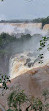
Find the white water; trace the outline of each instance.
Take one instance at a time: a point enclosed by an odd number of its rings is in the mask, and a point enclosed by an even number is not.
[[[31,35],[38,34],[43,35],[41,36],[47,35],[47,31],[44,31],[42,28],[42,23],[14,23],[16,24],[12,23],[0,23],[0,33],[4,33],[2,32],[7,33],[8,33],[12,35],[13,34],[15,34],[17,38],[21,37],[21,34],[30,34]]]
[[[9,44],[6,48],[6,50],[10,51],[9,52],[9,55],[6,56],[6,60],[4,60],[8,62],[7,59],[8,57],[9,61],[9,73],[11,78],[15,78],[15,77],[20,75],[21,74],[22,74],[31,69],[38,67],[43,66],[49,62],[49,51],[48,51],[46,46],[42,51],[38,52],[40,51],[37,51],[40,46],[40,43],[39,43],[42,38],[42,36],[44,36],[48,34],[48,32],[46,29],[45,32],[42,28],[42,24],[40,23],[36,23],[32,24],[34,23],[30,23],[24,24],[25,23],[17,24],[12,23],[14,24],[2,23],[0,25],[0,35],[3,31],[5,33],[9,33],[11,35],[15,35],[16,37],[17,39],[18,37],[17,41],[14,42]],[[32,63],[33,61],[34,63],[34,59],[35,61],[40,53],[43,53],[44,55],[43,64],[38,64],[38,62],[35,63],[34,66],[33,65],[30,69],[28,66],[24,66],[25,63],[27,58],[30,58]],[[21,38],[20,38],[22,34],[26,34],[24,35],[29,34],[32,36],[32,37],[28,39],[28,38],[23,39]],[[2,66],[4,67],[4,63],[5,65],[5,69],[6,69],[7,63],[4,62]],[[29,53],[32,53],[32,57],[26,55]],[[4,68],[2,68],[2,72],[3,70]],[[20,57],[23,56],[22,58]],[[9,57],[10,55],[10,59]]]
[[[17,54],[13,57],[10,58],[9,64],[9,68],[10,78],[12,79],[24,73],[25,73],[30,70],[38,67],[42,67],[46,65],[47,64],[49,64],[49,52],[46,47],[40,52],[36,51],[36,50],[32,52],[33,51],[30,52],[29,50],[29,52],[25,52],[18,54]],[[43,63],[41,64],[38,63],[39,60],[38,60],[34,63],[34,62],[38,57],[39,54],[44,54]],[[35,64],[29,68],[28,65],[23,65],[26,63],[26,59],[30,59],[29,58],[31,59],[31,63],[33,63]],[[33,56],[28,56],[29,53]],[[37,45],[38,45],[38,44],[37,43]],[[36,46],[35,47],[36,49]]]

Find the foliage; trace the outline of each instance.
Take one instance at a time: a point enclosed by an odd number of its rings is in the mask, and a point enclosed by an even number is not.
[[[38,18],[33,20],[34,23],[42,23],[42,28],[45,24],[49,24],[49,16],[45,18]]]
[[[46,45],[48,52],[49,50],[49,44],[47,45],[48,40],[49,42],[49,37],[44,36],[44,38],[43,36],[41,41],[40,39],[40,46],[38,50],[41,51]],[[39,57],[39,62],[37,62],[42,64],[43,62],[44,54],[39,54],[38,59]]]
[[[42,108],[43,104],[42,101],[39,99],[37,98],[33,100],[33,104],[32,109],[33,107],[34,111],[42,111],[43,107]]]
[[[43,58],[44,58],[43,54],[39,54],[38,59],[39,57],[39,62],[37,62],[42,64],[43,62]]]
[[[47,37],[42,37],[42,40],[40,40],[40,46],[39,50],[43,50],[41,49],[44,48],[46,44],[46,40],[47,42],[49,38]]]
[[[21,104],[27,101],[27,97],[24,92],[25,91],[20,91],[18,92],[12,92],[8,98],[8,104],[10,108],[13,107],[13,110],[16,111],[22,111],[21,108]]]
[[[11,82],[8,76],[6,75],[0,75],[0,83],[2,84],[2,88],[7,90],[8,89],[7,84],[7,82]]]
[[[9,110],[7,111],[13,111],[11,110],[16,111],[22,111],[21,107],[21,103],[22,104],[25,102],[29,101],[29,105],[30,106],[26,107],[26,111],[31,111],[33,108],[33,111],[49,111],[49,101],[47,101],[49,98],[49,91],[47,90],[43,90],[42,96],[43,100],[42,99],[33,97],[33,100],[31,96],[31,100],[28,96],[28,99],[27,97],[24,92],[25,91],[18,91],[20,92],[15,91],[17,92],[12,92],[8,98],[8,99]]]
[[[49,98],[49,91],[47,89],[43,91],[43,94],[45,101]]]
[[[14,111],[10,109],[9,109],[6,111]]]
[[[34,97],[30,103],[30,105],[26,108],[27,110],[25,111],[31,111],[33,108],[33,111],[49,111],[49,90],[45,89],[47,90],[43,90],[42,97],[41,98],[43,99],[37,98]],[[28,109],[31,108],[30,110]],[[32,97],[31,96],[31,98],[32,98]]]
[[[13,41],[17,39],[16,38],[6,33],[2,33],[0,36],[0,49],[4,48],[8,43]]]
[[[49,111],[49,92],[46,88],[46,90],[43,90],[42,96],[43,100],[42,100],[38,98],[34,98],[33,100],[32,109],[34,109],[34,111]]]

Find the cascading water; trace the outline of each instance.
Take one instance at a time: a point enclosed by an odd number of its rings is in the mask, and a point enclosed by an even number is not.
[[[16,36],[16,41],[12,41],[12,42],[6,45],[5,50],[6,50],[4,54],[3,53],[1,57],[0,55],[1,64],[0,62],[0,72],[3,73],[7,73],[9,74],[11,78],[13,78],[20,75],[21,74],[33,68],[42,66],[46,64],[47,62],[48,64],[49,55],[48,57],[49,53],[49,51],[48,53],[46,46],[42,51],[38,52],[40,51],[37,51],[40,46],[40,43],[39,43],[42,38],[42,36],[43,36],[47,35],[47,31],[44,31],[42,28],[42,24],[40,23],[16,23],[18,24],[10,23],[1,23],[0,26],[0,33],[4,32],[5,33],[9,33],[11,35],[15,35],[12,37]],[[40,53],[44,53],[44,61],[43,59],[44,63],[43,64],[39,64],[38,61],[38,56]],[[47,51],[47,55],[46,53]]]
[[[42,30],[42,23],[0,23],[0,33],[5,32],[3,33],[15,34],[17,38],[18,37],[19,39],[19,35],[23,34],[21,33],[25,34],[29,34],[34,35],[35,34],[39,34],[43,36],[48,33],[47,32],[47,31]],[[17,35],[18,35],[18,36],[17,37]]]

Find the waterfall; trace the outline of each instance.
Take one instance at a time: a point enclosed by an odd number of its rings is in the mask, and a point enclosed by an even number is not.
[[[15,35],[16,37],[20,37],[22,33],[25,34],[31,34],[29,35],[39,34],[43,36],[47,34],[47,31],[44,31],[42,28],[42,23],[0,23],[0,33],[4,33],[2,32],[7,33],[8,33],[12,35]]]
[[[42,23],[0,23],[0,34],[4,32],[5,33],[7,33],[11,35],[15,35],[13,37],[15,36],[16,37],[16,41],[12,41],[14,42],[8,44],[5,48],[5,54],[7,50],[7,52],[9,52],[7,56],[8,60],[6,59],[5,64],[6,64],[5,67],[8,66],[9,64],[9,68],[7,70],[9,69],[9,74],[11,78],[11,79],[16,77],[20,75],[21,74],[25,73],[29,70],[34,68],[41,67],[45,65],[49,62],[48,59],[49,61],[49,50],[48,52],[47,47],[43,48],[43,50],[41,51],[36,51],[39,49],[40,45],[40,41],[42,38],[42,36],[46,36],[48,33],[48,31],[43,28],[42,30]],[[39,64],[38,61],[38,56],[40,53],[44,53],[43,64]],[[2,61],[1,60],[2,64],[1,62],[0,66],[4,66]],[[29,35],[27,37],[27,33],[28,34],[30,34],[30,38]],[[5,68],[5,72],[7,73],[6,68]],[[2,69],[1,67],[1,71],[2,73]],[[22,35],[22,39],[21,37]],[[3,72],[4,74],[4,71]]]

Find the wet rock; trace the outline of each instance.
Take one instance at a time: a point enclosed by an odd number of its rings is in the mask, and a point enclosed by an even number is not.
[[[33,66],[33,63],[31,62],[27,64],[29,65],[28,66],[29,68]]]
[[[26,61],[27,62],[23,65],[27,65],[29,61],[30,63],[31,59],[29,58],[27,58]]]
[[[30,62],[31,60],[29,57],[27,60],[26,58],[26,63]]]

